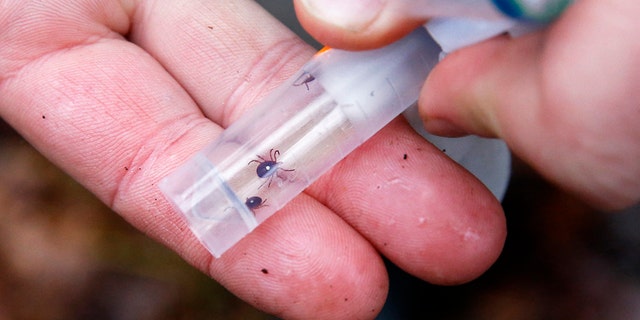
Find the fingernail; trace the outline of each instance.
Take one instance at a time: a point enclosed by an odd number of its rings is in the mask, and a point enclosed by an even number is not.
[[[306,7],[307,12],[326,23],[334,25],[344,29],[356,32],[363,30],[372,23],[381,11],[384,5],[385,0],[301,0],[302,4]]]

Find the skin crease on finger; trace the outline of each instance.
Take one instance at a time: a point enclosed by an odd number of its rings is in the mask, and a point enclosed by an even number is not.
[[[136,227],[163,243],[247,301],[262,309],[285,318],[373,318],[384,302],[388,285],[384,268],[376,247],[413,273],[441,283],[457,283],[476,276],[494,260],[504,239],[504,222],[496,200],[472,178],[440,155],[433,163],[440,164],[422,171],[415,169],[423,190],[415,188],[412,194],[396,188],[399,200],[381,200],[382,207],[367,208],[369,215],[362,221],[355,215],[364,213],[344,204],[356,198],[373,205],[360,188],[349,184],[373,185],[367,177],[372,166],[366,159],[389,159],[391,149],[368,146],[355,153],[321,184],[354,197],[332,200],[325,196],[331,193],[314,186],[313,197],[302,195],[219,259],[213,259],[189,232],[182,218],[166,202],[156,186],[158,181],[222,131],[222,127],[244,110],[302,64],[309,49],[252,2],[205,1],[121,3],[97,0],[81,2],[13,2],[0,11],[0,79],[0,115],[44,154],[89,189]],[[387,229],[401,234],[401,227],[419,216],[415,213],[398,217],[397,229],[375,226],[389,222],[387,213],[404,212],[409,203],[422,208],[438,194],[445,199],[437,207],[433,204],[428,239],[402,242],[389,238],[390,249],[383,249],[385,241],[377,238]],[[419,147],[417,142],[407,133],[408,125],[400,124],[378,134],[376,146],[396,140],[395,150]],[[270,69],[279,53],[287,58],[292,51],[303,56]],[[410,159],[433,157],[437,150],[431,148]],[[478,210],[455,202],[464,202],[472,195]],[[406,178],[410,172],[395,171],[400,178]],[[443,263],[458,263],[446,271]],[[439,185],[452,194],[436,191]],[[448,250],[460,245],[460,253]],[[477,248],[470,244],[478,236]],[[429,165],[423,158],[418,164]],[[355,225],[357,232],[344,221]]]

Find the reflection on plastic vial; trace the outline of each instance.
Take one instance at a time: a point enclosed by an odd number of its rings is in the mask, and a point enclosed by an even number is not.
[[[269,160],[266,159],[259,155],[256,156],[261,160],[252,160],[247,164],[249,165],[254,162],[259,163],[256,169],[256,173],[259,178],[267,178],[267,181],[264,183],[268,183],[267,187],[270,187],[272,181],[274,176],[277,176],[281,179],[285,179],[277,175],[278,171],[295,171],[295,169],[285,169],[280,167],[281,162],[277,162],[277,158],[280,154],[279,150],[275,149],[270,149],[269,154]]]

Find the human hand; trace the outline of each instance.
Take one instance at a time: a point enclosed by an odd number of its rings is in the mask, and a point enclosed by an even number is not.
[[[640,53],[640,42],[634,32],[640,27],[637,17],[640,12],[640,3],[632,0],[601,1],[581,0],[572,5],[557,21],[544,30],[517,38],[500,37],[450,54],[435,68],[427,80],[420,97],[420,110],[427,129],[436,134],[457,135],[468,133],[503,138],[515,153],[552,181],[580,196],[595,206],[613,210],[630,206],[640,200]],[[325,5],[326,12],[317,9],[323,5],[309,5],[310,1],[296,0],[296,11],[307,30],[321,41],[335,47],[353,49],[375,47],[390,42],[426,21],[428,16],[417,17],[403,1],[349,1],[350,8],[368,8],[366,12],[351,16],[346,10]],[[341,11],[340,15],[331,15],[334,10]],[[339,18],[340,23],[327,22]]]
[[[157,186],[158,181],[217,136],[226,127],[304,63],[314,52],[252,1],[58,1],[0,1],[0,115],[51,160],[75,178],[136,227],[179,253],[183,258],[256,307],[284,318],[373,318],[385,302],[388,281],[381,254],[414,275],[437,284],[453,284],[472,280],[496,260],[505,239],[505,223],[499,203],[483,185],[421,138],[401,119],[394,121],[288,205],[219,258],[215,260],[193,236],[178,212],[164,199]]]

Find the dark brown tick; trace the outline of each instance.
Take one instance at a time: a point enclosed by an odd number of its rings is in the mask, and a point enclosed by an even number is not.
[[[261,207],[265,206],[266,200],[265,198],[264,200],[260,197],[256,196],[252,196],[252,197],[246,199],[245,204],[249,209],[253,211],[255,209],[261,208]]]
[[[279,150],[271,149],[269,153],[269,158],[268,160],[259,155],[257,156],[260,160],[251,160],[248,165],[254,162],[259,163],[256,169],[256,173],[259,178],[266,178],[268,183],[268,187],[270,186],[274,175],[277,175],[277,171],[295,171],[295,169],[285,169],[280,167],[281,162],[278,162],[277,159],[280,154]]]

